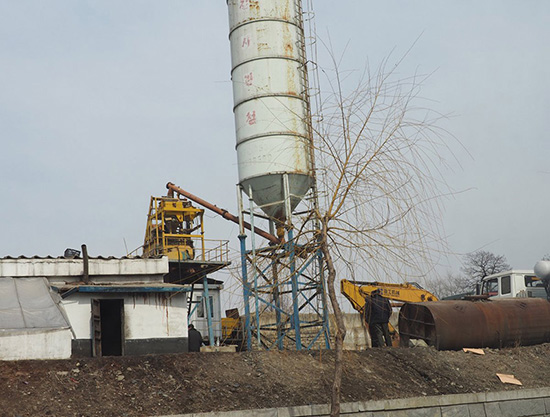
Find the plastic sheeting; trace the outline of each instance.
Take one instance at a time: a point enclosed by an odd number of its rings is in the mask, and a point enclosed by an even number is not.
[[[70,326],[61,311],[57,300],[53,298],[58,295],[51,292],[48,282],[45,278],[15,278],[7,277],[5,278],[0,278],[0,331],[23,329],[50,329],[69,328]]]

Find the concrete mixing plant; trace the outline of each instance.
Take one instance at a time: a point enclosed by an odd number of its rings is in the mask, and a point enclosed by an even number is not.
[[[302,7],[299,0],[228,0],[234,105],[239,176],[238,190],[243,289],[244,293],[245,330],[248,349],[257,348],[286,348],[305,349],[317,347],[329,348],[329,333],[322,256],[317,244],[318,226],[315,217],[317,200],[313,164],[313,154]],[[271,234],[276,234],[281,243],[266,242],[263,246],[255,236],[254,229],[260,222],[267,223]],[[243,223],[246,216],[253,230],[248,243]]]

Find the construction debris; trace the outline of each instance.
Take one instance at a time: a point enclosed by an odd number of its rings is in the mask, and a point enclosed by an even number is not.
[[[463,351],[467,353],[469,352],[472,353],[479,355],[485,355],[485,353],[483,349],[475,348],[463,348]]]
[[[506,384],[521,385],[519,386],[523,385],[519,380],[514,377],[514,375],[507,374],[503,374],[497,373],[497,377],[499,378],[501,382]]]

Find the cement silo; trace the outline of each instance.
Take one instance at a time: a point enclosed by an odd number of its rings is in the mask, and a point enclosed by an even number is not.
[[[330,330],[328,324],[322,254],[318,247],[318,223],[314,215],[316,206],[315,185],[313,166],[304,33],[302,22],[301,0],[228,0],[234,105],[239,173],[239,208],[241,259],[241,272],[244,306],[244,337],[247,349],[330,349]],[[255,233],[251,233],[249,248],[243,220],[248,216],[251,229],[255,231],[258,223],[264,222],[258,208],[269,217],[270,233],[277,233],[276,241],[270,240],[267,246],[255,240]],[[243,204],[242,191],[249,196],[248,208]],[[301,200],[305,200],[297,214],[293,212]]]
[[[232,75],[239,175],[239,184],[248,196],[252,192],[254,202],[269,216],[282,220],[286,220],[285,199],[289,194],[291,210],[298,205],[313,183],[308,114],[307,73],[305,63],[304,40],[300,2],[295,0],[228,0],[232,65]]]

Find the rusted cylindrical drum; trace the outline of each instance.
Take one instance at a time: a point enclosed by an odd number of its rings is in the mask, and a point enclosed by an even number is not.
[[[405,304],[401,309],[399,317],[399,331],[402,345],[408,345],[409,339],[422,339],[429,345],[435,347],[439,350],[457,350],[465,347],[478,348],[497,348],[518,345],[532,345],[541,343],[550,342],[550,302],[542,299],[534,299],[523,298],[481,301],[445,301]]]

